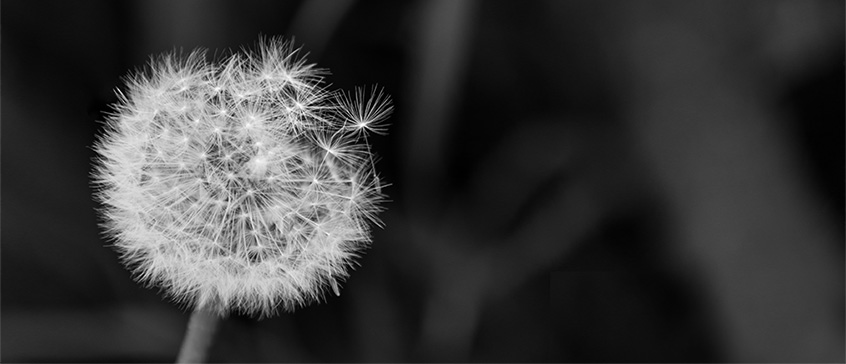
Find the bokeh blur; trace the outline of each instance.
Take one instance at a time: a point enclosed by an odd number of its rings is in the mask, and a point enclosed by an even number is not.
[[[373,140],[390,199],[372,245],[338,296],[295,312],[264,319],[234,315],[222,323],[209,359],[215,362],[844,362],[844,1],[834,0],[562,0],[558,1],[388,0],[221,1],[217,0],[84,1],[4,0],[2,4],[2,141],[2,207],[0,359],[5,362],[173,362],[190,314],[152,289],[136,285],[100,233],[89,181],[92,145],[125,74],[145,64],[151,54],[203,46],[217,54],[255,44],[259,35],[292,37],[318,66],[330,69],[333,88],[379,84],[394,98],[395,110],[389,135]]]

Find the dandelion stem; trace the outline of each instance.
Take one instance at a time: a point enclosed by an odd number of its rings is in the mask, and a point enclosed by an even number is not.
[[[192,313],[184,339],[178,356],[177,363],[201,363],[205,361],[214,336],[219,318],[217,314],[206,307],[199,307]]]

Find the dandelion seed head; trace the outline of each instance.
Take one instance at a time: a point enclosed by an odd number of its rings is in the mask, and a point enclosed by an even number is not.
[[[370,132],[385,132],[380,123],[390,114],[390,101],[380,92],[367,101],[361,91],[354,97],[324,89],[322,72],[305,61],[290,44],[280,39],[261,40],[256,52],[235,53],[219,63],[208,62],[203,51],[195,51],[184,57],[173,52],[154,59],[146,70],[129,78],[124,92],[118,91],[119,100],[95,146],[97,158],[93,175],[97,199],[102,203],[105,228],[123,259],[141,283],[162,287],[174,300],[194,306],[213,308],[224,314],[231,311],[269,315],[279,308],[290,310],[322,298],[326,289],[339,294],[338,281],[344,281],[354,258],[370,243],[370,225],[376,222],[382,195],[368,143],[360,139]]]

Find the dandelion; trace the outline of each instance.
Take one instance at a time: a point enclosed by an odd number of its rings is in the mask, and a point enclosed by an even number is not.
[[[269,316],[280,308],[290,310],[320,299],[329,287],[337,294],[358,254],[370,241],[370,225],[375,222],[382,194],[366,134],[385,132],[382,123],[391,112],[390,99],[374,89],[370,100],[360,89],[353,100],[346,94],[327,90],[323,84],[324,72],[307,63],[289,43],[277,38],[259,42],[258,50],[235,53],[219,63],[208,62],[202,50],[183,56],[175,52],[153,59],[146,71],[134,74],[105,123],[105,130],[94,147],[98,155],[93,176],[97,197],[102,203],[105,228],[124,261],[140,282],[163,288],[173,300],[222,315],[232,311]]]

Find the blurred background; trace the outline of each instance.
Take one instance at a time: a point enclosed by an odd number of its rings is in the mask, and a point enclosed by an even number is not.
[[[94,138],[127,72],[144,65],[149,55],[179,49],[208,48],[218,55],[255,44],[259,35],[292,37],[314,63],[331,70],[334,89],[377,84],[391,94],[396,106],[389,135],[372,140],[390,198],[372,245],[338,297],[328,295],[323,303],[267,319],[234,315],[222,323],[209,359],[216,362],[844,362],[844,2],[836,0],[554,1],[433,0],[177,1],[4,1],[0,10],[2,30],[2,208],[0,360],[7,362],[173,362],[190,313],[132,280],[100,233],[88,179]]]

